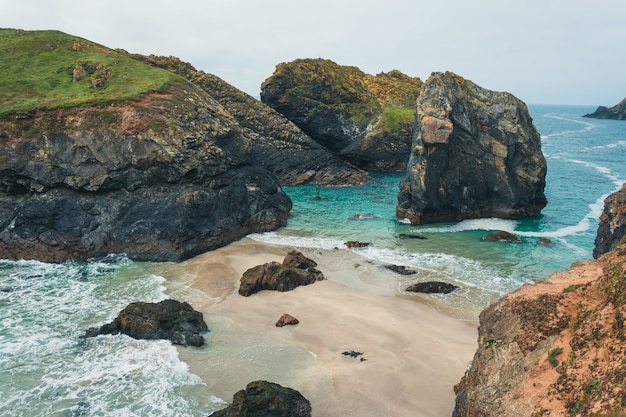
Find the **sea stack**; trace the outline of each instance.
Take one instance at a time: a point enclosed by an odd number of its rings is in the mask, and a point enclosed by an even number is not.
[[[547,165],[541,150],[541,137],[533,124],[526,105],[511,94],[487,90],[451,72],[432,74],[424,85],[417,101],[416,127],[406,177],[401,181],[396,216],[408,219],[412,225],[486,217],[519,218],[530,216],[540,211],[547,203],[544,193]]]

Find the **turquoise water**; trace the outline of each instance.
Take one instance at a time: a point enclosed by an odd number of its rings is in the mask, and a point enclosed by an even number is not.
[[[258,240],[294,246],[333,249],[349,239],[372,243],[369,247],[354,250],[375,263],[404,265],[418,271],[414,276],[386,275],[400,293],[406,284],[438,278],[455,283],[462,288],[449,296],[436,298],[439,308],[453,315],[474,314],[500,296],[526,283],[544,279],[553,272],[565,269],[574,261],[590,259],[598,221],[606,195],[617,190],[626,179],[626,122],[586,119],[579,117],[596,109],[589,106],[528,106],[541,135],[548,168],[546,193],[548,204],[541,214],[529,219],[519,220],[482,219],[422,226],[410,226],[395,217],[397,186],[402,175],[372,174],[367,184],[350,187],[323,187],[317,200],[314,186],[284,187],[295,203],[287,227],[275,232],[251,236]],[[33,262],[0,261],[0,415],[23,416],[204,416],[225,404],[180,360],[176,348],[164,341],[138,341],[122,336],[99,337],[85,341],[79,338],[85,329],[109,321],[131,300],[156,301],[167,297],[167,283],[163,277],[167,264],[141,264],[116,256],[99,262],[55,265]],[[510,230],[524,239],[522,244],[506,244],[480,241],[482,236],[493,230]],[[227,348],[213,353],[208,346],[207,353],[218,361],[229,355]],[[419,234],[427,239],[400,239],[400,233]],[[543,236],[554,242],[549,246],[536,245]]]

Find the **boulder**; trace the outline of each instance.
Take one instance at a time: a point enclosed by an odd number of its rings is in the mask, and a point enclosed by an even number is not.
[[[368,242],[352,241],[343,242],[345,243],[343,244],[348,248],[360,248],[369,246],[371,244]]]
[[[386,268],[398,274],[403,275],[413,275],[417,273],[416,271],[411,269],[407,269],[405,266],[397,265],[385,265],[385,269]]]
[[[294,325],[299,324],[299,320],[289,314],[285,313],[278,320],[275,325],[277,327],[283,327],[287,325]]]
[[[300,59],[277,65],[274,73],[261,86],[261,100],[301,128],[305,133],[344,160],[363,169],[376,171],[399,172],[405,170],[409,156],[415,116],[415,101],[419,95],[422,82],[419,78],[410,77],[396,70],[374,76],[365,73],[355,67],[339,65],[329,60],[321,59]]]
[[[523,241],[519,237],[512,233],[505,231],[497,231],[488,234],[482,238],[482,240],[494,242],[499,242],[518,243]]]
[[[322,272],[316,269],[317,264],[296,251],[291,251],[285,258],[282,264],[277,262],[271,262],[256,266],[245,271],[240,280],[239,294],[243,296],[249,296],[263,290],[274,290],[282,292],[290,291],[301,285],[308,285],[320,280],[324,279]]]
[[[248,384],[245,389],[234,394],[232,403],[224,409],[215,412],[210,416],[215,417],[311,417],[312,412],[310,402],[297,391],[291,388],[282,386],[278,384],[265,381],[255,381]]]
[[[599,106],[593,113],[584,115],[583,117],[601,119],[626,120],[626,98],[625,98],[614,106],[609,108],[605,106]]]
[[[188,303],[167,299],[157,303],[135,302],[125,307],[113,321],[98,328],[89,329],[83,337],[93,337],[98,335],[115,334],[125,334],[136,339],[144,339],[148,340],[161,339],[168,339],[174,344],[186,346],[188,345],[200,347],[206,344],[201,334],[209,331],[208,327],[203,318],[202,313],[194,310]]]
[[[448,294],[454,291],[459,288],[459,287],[452,284],[443,282],[435,281],[431,281],[427,282],[424,282],[413,284],[406,288],[406,292],[417,292],[430,294],[435,293],[439,293]]]
[[[401,181],[396,213],[398,218],[406,219],[413,225],[484,217],[517,218],[530,216],[541,210],[547,203],[544,193],[546,169],[546,162],[541,150],[541,140],[524,103],[510,94],[487,90],[451,72],[432,74],[424,85],[417,101],[417,124],[406,177]]]
[[[626,233],[626,184],[624,184],[620,190],[610,195],[605,199],[603,212],[601,214],[592,257],[597,258],[603,254],[612,250],[623,240]]]

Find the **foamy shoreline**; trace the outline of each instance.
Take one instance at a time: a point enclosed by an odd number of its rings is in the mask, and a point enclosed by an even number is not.
[[[191,372],[198,375],[219,396],[227,401],[249,381],[238,380],[237,373],[258,379],[266,379],[296,388],[311,401],[314,416],[400,416],[437,417],[451,415],[454,407],[453,385],[460,381],[476,348],[477,322],[461,320],[443,315],[417,299],[398,295],[393,285],[381,286],[378,274],[385,274],[379,268],[366,264],[363,258],[349,250],[297,249],[316,261],[327,279],[286,293],[265,291],[246,298],[238,295],[239,278],[248,268],[274,260],[281,261],[291,248],[246,239],[196,257],[180,265],[186,273],[167,279],[173,282],[173,297],[185,299],[204,314],[208,322],[223,331],[207,333],[208,347],[202,350],[179,349],[181,359],[189,364]],[[212,342],[228,351],[227,340],[250,340],[245,356],[258,357],[259,372],[247,360],[239,366],[237,354],[233,354],[229,375],[219,375],[209,366]],[[285,361],[265,369],[262,350],[279,350],[285,353]],[[276,328],[275,322],[285,312],[300,319],[300,325]],[[341,354],[346,350],[364,352],[360,358],[352,358]],[[260,351],[255,353],[255,343]]]

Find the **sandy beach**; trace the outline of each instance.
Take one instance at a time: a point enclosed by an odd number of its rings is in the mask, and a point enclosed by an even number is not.
[[[425,302],[427,296],[402,294],[393,284],[385,285],[387,272],[351,251],[344,249],[333,251],[294,248],[317,262],[326,279],[285,293],[265,291],[246,298],[238,294],[239,278],[248,268],[274,260],[280,262],[291,248],[265,244],[246,238],[226,247],[198,256],[179,266],[185,271],[168,277],[170,296],[188,301],[203,314],[212,331],[206,335],[208,347],[203,349],[179,349],[180,357],[222,400],[231,401],[233,394],[254,379],[265,379],[298,389],[311,402],[314,416],[376,416],[431,417],[451,416],[454,406],[453,386],[460,381],[476,349],[477,320],[461,320],[443,315]],[[283,313],[289,313],[300,321],[298,325],[279,328],[274,325]],[[341,353],[351,350],[363,353],[355,359]]]

